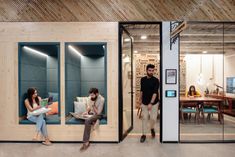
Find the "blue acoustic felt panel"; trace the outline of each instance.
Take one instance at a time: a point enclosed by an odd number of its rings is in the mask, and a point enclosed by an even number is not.
[[[46,57],[28,50],[22,47],[19,50],[19,68],[19,75],[20,73],[19,82],[20,89],[19,92],[19,116],[24,116],[28,113],[24,104],[24,100],[25,100],[27,95],[26,95],[28,88],[32,87],[36,87],[38,91],[39,95],[39,96],[43,98],[48,97],[48,92],[53,92],[58,93],[59,89],[58,88],[59,83],[58,72],[58,54],[53,53],[49,52],[51,49],[47,51],[46,49],[42,52],[44,53],[48,53],[48,56]],[[40,48],[50,48],[50,46],[44,46],[40,45],[38,46],[34,46],[35,49]],[[32,48],[34,47],[28,46]]]
[[[59,89],[58,90],[59,85],[58,78],[59,78],[58,73],[58,61],[57,57],[52,56],[48,56],[47,59],[47,92],[53,92],[58,93]]]
[[[95,56],[88,57],[90,56],[83,56],[81,62],[81,96],[85,96],[88,95],[89,89],[93,87],[95,87],[99,89],[100,94],[102,94],[105,98],[106,93],[105,92],[105,84],[106,80],[105,75],[105,57],[99,56],[95,57]]]
[[[46,76],[46,63],[44,67],[37,66],[29,64],[21,64],[21,80],[30,81],[47,81],[45,80]]]
[[[36,87],[40,96],[43,97],[45,97],[47,92],[46,91],[46,65],[47,59],[46,57],[35,54],[24,49],[21,49],[20,54],[19,52],[20,58],[20,75],[19,82],[21,89],[20,87],[19,100],[20,98],[19,107],[19,116],[24,116],[28,113],[24,104],[24,100],[26,99],[26,94],[29,87]]]
[[[82,68],[103,68],[103,70],[105,66],[104,63],[104,56],[96,56],[98,57],[94,56],[90,56],[92,57],[86,56],[82,56],[81,65]]]
[[[82,68],[81,71],[82,75],[81,76],[81,81],[94,82],[94,81],[99,82],[104,82],[105,80],[104,75],[105,77],[105,69],[103,68],[99,68],[93,67],[95,68]]]
[[[81,79],[81,60],[79,55],[74,52],[70,51],[71,50],[66,49],[65,58],[65,114],[69,116],[69,112],[74,112],[74,98],[80,95]]]
[[[80,81],[81,79],[80,80],[81,76],[81,68],[76,66],[77,65],[68,64],[64,65],[67,67],[65,67],[66,69],[65,73],[66,77],[66,81]]]
[[[106,100],[106,96],[107,94],[106,91],[106,78],[105,61],[105,57],[100,55],[96,57],[93,52],[92,54],[94,55],[86,55],[92,53],[85,51],[89,49],[83,48],[82,56],[81,57],[68,49],[66,49],[65,65],[65,69],[66,91],[66,115],[69,115],[69,112],[74,112],[74,108],[73,101],[74,103],[74,98],[78,96],[87,96],[90,94],[88,93],[90,88],[95,87],[99,89],[100,94],[104,96]],[[66,122],[66,124],[83,124],[82,121],[77,120],[73,118]],[[105,100],[105,104],[103,112],[106,116],[107,114],[107,104]],[[107,118],[104,118],[101,123],[103,124],[107,124]],[[94,49],[95,53],[96,49]]]
[[[41,67],[45,67],[46,61],[46,57],[44,56],[42,56],[38,54],[34,53],[23,48],[20,51],[21,64],[29,64]]]

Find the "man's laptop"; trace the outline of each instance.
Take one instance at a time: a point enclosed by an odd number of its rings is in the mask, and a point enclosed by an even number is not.
[[[85,114],[85,115],[80,113],[76,113],[70,112],[71,115],[77,119],[83,119],[84,120],[89,118],[94,115]]]

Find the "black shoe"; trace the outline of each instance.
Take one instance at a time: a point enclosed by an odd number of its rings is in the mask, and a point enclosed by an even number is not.
[[[155,130],[153,129],[151,129],[151,134],[152,138],[155,138]]]
[[[145,142],[146,138],[146,135],[142,135],[140,139],[141,144],[142,143]]]

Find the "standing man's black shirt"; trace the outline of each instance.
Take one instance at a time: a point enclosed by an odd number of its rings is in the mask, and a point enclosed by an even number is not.
[[[153,76],[151,78],[147,78],[147,76],[146,76],[142,78],[141,79],[141,90],[143,94],[142,95],[142,102],[144,105],[148,105],[151,101],[153,94],[156,93],[157,95],[154,103],[152,104],[156,104],[159,100],[158,96],[159,82],[158,78],[157,78]]]

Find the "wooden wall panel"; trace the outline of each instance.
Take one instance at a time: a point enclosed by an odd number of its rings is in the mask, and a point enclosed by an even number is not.
[[[78,21],[82,22],[95,21],[153,21],[181,20],[226,21],[235,21],[235,0],[39,0],[0,0],[0,21],[18,21],[43,22],[56,21],[60,22],[71,21]]]
[[[48,131],[53,141],[81,141],[84,127],[83,125],[65,125],[65,115],[64,117],[65,109],[65,85],[64,42],[107,42],[107,68],[108,74],[107,78],[108,108],[108,125],[101,125],[99,129],[93,132],[91,136],[91,140],[96,141],[118,141],[118,64],[118,23],[112,22],[106,23],[102,22],[94,23],[52,23],[48,22],[44,23],[35,23],[24,22],[20,23],[0,23],[0,92],[0,140],[11,140],[30,141],[35,133],[35,125],[19,125],[18,122],[18,42],[60,42],[61,63],[60,70],[61,106],[61,125],[48,125]]]

